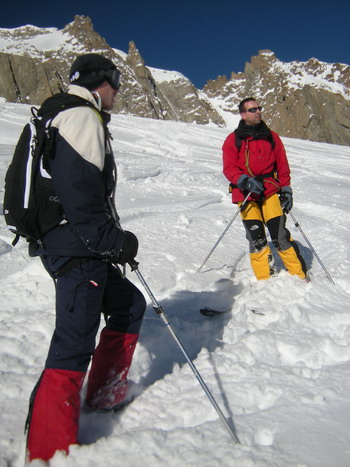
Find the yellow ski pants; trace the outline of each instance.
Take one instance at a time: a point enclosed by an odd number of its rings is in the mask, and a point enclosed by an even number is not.
[[[291,275],[297,275],[301,278],[305,278],[307,270],[306,266],[297,246],[291,237],[290,233],[286,227],[286,217],[281,207],[278,195],[275,194],[270,197],[259,202],[249,201],[241,213],[241,217],[246,231],[246,236],[249,242],[251,266],[258,280],[268,279],[271,275],[271,271],[272,254],[267,242],[265,226],[268,228],[272,242],[276,249],[284,265]]]

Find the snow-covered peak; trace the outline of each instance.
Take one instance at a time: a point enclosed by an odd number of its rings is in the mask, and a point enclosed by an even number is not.
[[[166,82],[171,82],[179,80],[181,80],[190,81],[181,73],[176,71],[172,71],[155,68],[151,67],[147,67],[150,71],[152,75],[152,76],[157,83]]]

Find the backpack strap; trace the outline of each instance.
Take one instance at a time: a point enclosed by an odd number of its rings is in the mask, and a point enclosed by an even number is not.
[[[38,111],[38,117],[42,118],[45,120],[53,119],[59,113],[70,108],[81,106],[88,106],[98,111],[93,103],[81,97],[72,94],[64,93],[57,93],[45,100]]]
[[[12,246],[15,247],[18,242],[20,238],[20,236],[17,232],[17,234],[15,234],[15,237],[13,241],[12,242]]]
[[[242,143],[242,139],[239,137],[237,129],[234,131],[235,135],[235,143],[238,153],[240,152],[241,147]]]
[[[69,94],[64,92],[60,92],[53,95],[45,100],[39,109],[32,108],[32,113],[34,117],[40,119],[45,128],[45,150],[43,154],[42,163],[44,169],[49,173],[49,159],[54,156],[54,151],[52,147],[52,142],[51,125],[54,118],[61,112],[72,108],[88,106],[89,107],[96,112],[106,132],[106,126],[103,119],[102,113],[95,107],[93,103],[79,96],[73,94]]]
[[[242,140],[239,135],[237,130],[234,131],[235,135],[235,144],[238,151],[239,152],[241,148],[242,144]],[[275,147],[275,141],[271,132],[270,134],[266,139],[271,145],[273,150]]]

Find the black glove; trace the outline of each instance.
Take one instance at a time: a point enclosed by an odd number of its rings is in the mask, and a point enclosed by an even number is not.
[[[122,265],[132,262],[136,256],[138,251],[138,240],[136,236],[131,232],[129,231],[125,231],[125,238],[123,246],[118,256],[115,261],[116,262]]]
[[[243,174],[238,180],[237,185],[239,189],[243,191],[246,190],[252,192],[256,194],[261,194],[264,190],[264,186],[262,181],[257,178],[251,177],[247,176],[249,175]]]
[[[281,188],[279,195],[280,199],[281,207],[287,212],[291,211],[291,210],[293,206],[293,192],[291,187],[290,186],[286,186]]]

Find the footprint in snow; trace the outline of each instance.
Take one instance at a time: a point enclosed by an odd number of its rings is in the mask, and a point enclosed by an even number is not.
[[[11,244],[1,239],[0,240],[0,255],[6,254],[12,250],[12,248]]]

